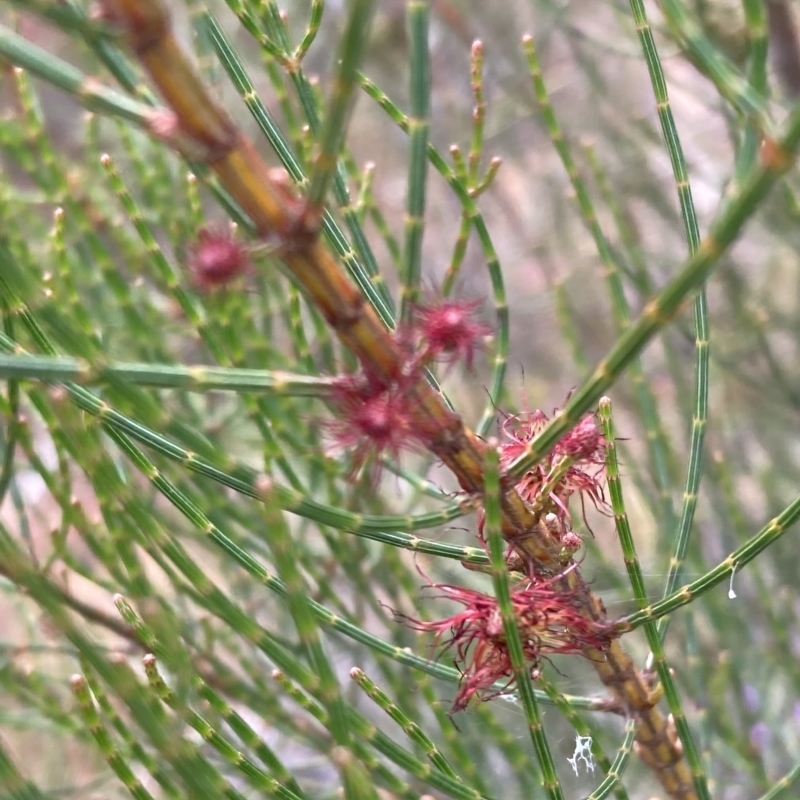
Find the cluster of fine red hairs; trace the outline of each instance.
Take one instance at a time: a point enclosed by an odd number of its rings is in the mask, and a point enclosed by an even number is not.
[[[510,593],[513,612],[519,628],[526,664],[533,678],[538,676],[543,659],[551,655],[584,653],[588,650],[604,651],[616,635],[612,625],[592,618],[584,610],[582,588],[570,588],[565,575],[577,565],[571,559],[583,542],[571,529],[570,500],[577,495],[585,512],[585,497],[599,510],[608,512],[603,490],[606,441],[593,415],[587,415],[563,437],[543,460],[521,476],[516,485],[518,493],[535,510],[542,524],[543,532],[559,544],[566,569],[556,576],[545,579],[537,576],[536,565],[528,564],[528,574],[513,586]],[[464,609],[438,621],[422,621],[404,617],[406,623],[417,630],[435,633],[437,644],[454,653],[454,661],[462,676],[453,711],[465,709],[472,697],[485,701],[505,692],[514,684],[515,679],[498,605],[495,598],[475,590],[449,585],[432,585],[438,596],[460,603]],[[503,470],[520,455],[549,421],[545,413],[538,410],[507,417],[501,426],[500,461]],[[482,517],[478,526],[479,541],[485,546]]]
[[[435,642],[445,650],[453,650],[455,665],[462,677],[452,711],[457,712],[466,708],[473,697],[485,701],[507,692],[514,682],[514,675],[499,607],[495,598],[474,590],[451,585],[433,584],[428,588],[438,591],[436,596],[452,600],[462,605],[464,609],[447,618],[436,621],[423,621],[401,616],[402,621],[416,630],[435,633]],[[542,660],[551,655],[580,653],[588,647],[603,651],[609,645],[614,635],[609,625],[598,623],[587,617],[580,607],[580,590],[566,589],[559,585],[565,577],[563,573],[547,581],[525,580],[512,589],[510,596],[513,612],[518,625],[526,662],[533,678],[538,676]]]
[[[581,503],[581,511],[585,521],[585,498],[589,499],[593,506],[606,514],[609,510],[604,496],[606,441],[594,415],[589,413],[561,438],[547,456],[532,468],[524,473],[515,488],[525,501],[555,515],[568,527],[571,521],[569,510],[570,499],[577,494]],[[524,453],[529,443],[542,431],[550,419],[541,409],[507,417],[500,428],[504,439],[500,446],[500,465],[502,470]],[[542,490],[547,484],[550,488],[547,497],[541,497]]]
[[[367,369],[338,378],[332,387],[330,398],[336,417],[326,426],[334,448],[348,453],[351,461],[350,477],[355,477],[368,462],[373,466],[373,479],[378,477],[381,455],[397,460],[403,450],[416,450],[429,443],[431,432],[420,418],[410,397],[410,390],[423,376],[425,368],[435,362],[452,365],[459,361],[472,368],[476,352],[482,347],[484,338],[491,330],[474,318],[479,302],[444,300],[415,307],[411,322],[402,326],[395,336],[406,358],[395,376],[387,379]]]
[[[613,627],[586,614],[580,588],[570,588],[564,574],[575,566],[571,556],[581,547],[581,538],[571,530],[570,500],[578,495],[584,513],[586,497],[598,510],[607,510],[603,490],[606,442],[593,415],[587,415],[557,443],[548,456],[521,476],[515,488],[541,521],[543,532],[560,545],[565,570],[555,577],[539,578],[535,565],[525,563],[525,576],[510,590],[513,612],[519,626],[526,663],[533,677],[538,676],[542,661],[552,655],[605,650],[614,636]],[[327,429],[336,446],[349,451],[352,477],[370,460],[378,468],[381,454],[397,460],[402,451],[429,443],[432,433],[417,416],[409,391],[423,376],[423,369],[435,361],[451,365],[459,360],[470,367],[488,329],[473,318],[478,304],[466,301],[443,301],[416,308],[412,322],[400,329],[395,337],[406,358],[397,376],[387,379],[366,370],[337,379],[329,396],[336,416]],[[462,676],[453,711],[465,709],[473,697],[485,701],[510,688],[515,679],[497,600],[489,595],[459,586],[432,584],[438,596],[455,601],[464,607],[452,616],[436,621],[424,621],[397,615],[415,630],[434,633],[437,644],[454,653],[454,661]],[[541,410],[507,417],[501,425],[500,463],[503,470],[520,455],[550,420]],[[480,519],[478,534],[483,545],[483,525]]]
[[[231,231],[223,228],[201,228],[189,248],[187,263],[195,285],[202,291],[211,291],[227,285],[251,268],[250,250],[246,244],[235,239]]]

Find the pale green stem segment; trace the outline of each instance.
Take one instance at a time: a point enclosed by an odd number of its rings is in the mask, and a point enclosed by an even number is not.
[[[408,119],[410,149],[408,169],[408,185],[406,205],[405,242],[402,277],[400,322],[407,325],[411,322],[415,305],[419,302],[422,267],[422,252],[428,164],[427,153],[430,122],[430,60],[428,45],[430,7],[428,0],[407,0],[407,20],[409,41],[410,93],[410,115]]]
[[[0,744],[0,785],[8,796],[20,800],[53,800],[53,796],[42,792],[35,784],[23,777],[10,757],[1,741]]]
[[[358,83],[358,69],[366,49],[375,5],[374,0],[352,0],[348,5],[347,27],[341,39],[338,57],[338,68],[334,76],[333,88],[318,143],[319,151],[310,178],[306,201],[311,214],[319,213],[324,205],[328,190],[339,164],[339,156],[354,99],[353,95]]]
[[[465,216],[475,230],[483,252],[492,286],[496,317],[496,323],[493,372],[486,405],[475,430],[479,436],[485,436],[496,418],[498,401],[503,390],[509,352],[509,316],[503,275],[499,260],[486,224],[474,199],[469,190],[430,142],[427,147],[427,157],[431,164],[447,182],[461,204]],[[381,89],[362,74],[361,81],[364,90],[403,132],[410,133],[409,120]]]
[[[635,719],[629,719],[626,725],[624,739],[617,751],[616,757],[601,784],[583,800],[602,800],[617,788],[624,772],[635,741],[637,725]]]
[[[607,356],[598,365],[591,376],[577,389],[568,402],[547,426],[528,446],[525,452],[510,465],[508,471],[512,476],[519,477],[541,460],[557,442],[591,407],[643,349],[680,311],[685,300],[700,289],[718,263],[720,258],[737,237],[762,200],[791,166],[800,141],[800,105],[790,113],[781,139],[770,143],[774,153],[754,168],[736,196],[723,208],[712,225],[708,235],[678,273],[654,299],[649,302],[640,316],[617,341]]]
[[[595,759],[598,766],[605,772],[607,777],[613,775],[615,782],[613,786],[614,793],[618,800],[628,800],[628,794],[621,782],[624,766],[616,771],[606,755],[596,736],[592,734],[593,730],[566,700],[553,683],[541,676],[539,683],[548,697],[560,710],[575,730],[577,735],[585,740],[590,739],[589,749],[590,755]],[[578,758],[575,763],[581,763]],[[627,748],[630,752],[630,743]]]
[[[212,709],[223,719],[249,750],[255,754],[265,765],[280,784],[284,785],[297,796],[301,798],[307,797],[295,779],[275,753],[269,746],[236,710],[231,707],[224,697],[200,678],[196,676],[194,684],[200,697],[209,703]]]
[[[643,609],[647,604],[647,593],[625,507],[616,453],[615,434],[611,413],[611,401],[607,398],[602,398],[599,405],[599,413],[602,424],[604,437],[607,443],[606,462],[609,492],[617,533],[622,549],[626,568],[637,605]],[[675,723],[692,776],[697,795],[702,800],[711,800],[700,755],[684,713],[677,688],[670,672],[662,642],[655,624],[646,623],[645,632],[654,660],[655,669]]]
[[[544,731],[541,713],[533,686],[531,671],[535,666],[526,662],[518,623],[511,600],[506,555],[507,543],[503,536],[501,527],[499,454],[497,440],[489,440],[485,459],[485,524],[484,531],[489,549],[493,585],[516,685],[542,776],[542,785],[550,800],[563,800],[563,794],[547,739]]]
[[[721,96],[727,100],[742,116],[752,118],[764,134],[771,135],[765,107],[766,100],[738,71],[724,55],[706,37],[695,19],[691,16],[682,0],[663,0],[660,9],[678,41],[687,49],[696,65],[714,84]]]
[[[790,796],[786,793],[800,780],[800,762],[799,762],[791,769],[771,787],[769,791],[762,795],[758,800],[789,800]]]
[[[361,669],[353,668],[350,673],[351,677],[371,700],[392,719],[411,740],[422,749],[426,756],[437,769],[456,780],[461,780],[431,739],[425,733],[420,726],[406,715],[397,704],[370,679]]]
[[[267,541],[279,575],[284,583],[289,611],[292,616],[301,646],[318,681],[317,697],[325,706],[330,722],[329,729],[339,751],[336,759],[346,798],[354,800],[377,800],[377,795],[362,764],[355,758],[351,748],[351,734],[347,718],[347,708],[335,674],[333,665],[325,653],[318,626],[318,618],[314,613],[308,587],[301,571],[297,550],[272,488],[272,481],[267,474],[261,479],[259,488],[262,494],[265,526],[269,533]]]
[[[27,70],[51,84],[77,97],[83,106],[90,110],[112,115],[129,121],[148,131],[154,118],[154,108],[105,86],[87,76],[61,59],[34,45],[28,40],[4,26],[0,26],[0,55],[13,64]],[[168,113],[162,107],[159,112]]]
[[[670,528],[670,538],[675,542],[664,593],[665,597],[674,591],[680,579],[696,507],[701,475],[702,457],[708,413],[709,349],[709,329],[708,310],[705,290],[701,289],[695,301],[694,309],[695,325],[695,399],[691,433],[690,452],[680,522],[674,537]],[[665,78],[653,35],[642,0],[630,0],[632,13],[649,72],[659,118],[677,189],[683,222],[690,256],[694,255],[700,245],[700,234],[684,155],[672,112]],[[658,626],[660,640],[664,642],[668,621],[665,617]]]
[[[133,757],[142,764],[158,783],[168,797],[177,799],[181,797],[180,791],[171,778],[166,774],[158,760],[145,750],[134,734],[120,716],[109,699],[102,685],[86,660],[81,658],[81,669],[90,693],[99,708],[99,713],[109,720],[123,741]]]
[[[431,764],[399,754],[406,754],[389,737],[380,733],[373,724],[359,730],[360,740],[356,744],[362,746],[361,741],[370,745],[380,752],[398,752],[398,757],[406,760],[405,769],[418,780],[431,783],[430,776],[440,774],[439,770],[433,768]],[[326,724],[325,710],[305,694],[285,675],[278,669],[271,674],[291,699],[321,723]],[[466,795],[474,800],[492,800],[490,796],[456,783],[464,788],[458,795],[447,792],[459,800]],[[387,773],[377,760],[369,762],[368,750],[361,750],[361,760],[382,777]],[[419,793],[409,795],[405,789],[401,788],[397,792],[409,800],[418,800]],[[397,780],[391,773],[387,774],[395,781]]]
[[[296,62],[300,63],[315,39],[318,33],[324,10],[324,0],[311,0],[311,5],[309,15],[309,21],[303,38],[293,54],[293,58]]]
[[[333,382],[332,378],[301,375],[287,372],[225,367],[160,364],[148,362],[128,362],[93,364],[87,360],[63,356],[20,354],[16,355],[0,355],[0,380],[14,379],[51,382],[70,382],[82,386],[102,386],[118,381],[127,381],[140,386],[179,389],[202,392],[213,390],[281,396],[327,397]]]
[[[271,795],[281,800],[302,800],[304,795],[284,785],[259,767],[244,753],[237,749],[215,729],[213,725],[186,704],[185,699],[166,684],[158,670],[154,651],[164,652],[154,632],[134,610],[128,601],[119,594],[115,598],[115,604],[123,619],[152,652],[144,657],[145,672],[151,687],[162,702],[178,714],[207,742],[227,761],[257,790]]]
[[[465,162],[458,145],[451,146],[450,151],[454,161],[456,178],[464,184],[474,200],[489,187],[496,176],[501,163],[499,158],[492,159],[484,176],[479,173],[484,144],[484,132],[487,106],[484,93],[483,82],[484,49],[481,41],[476,40],[471,47],[471,85],[474,101],[472,116],[472,135],[468,157]],[[449,296],[454,286],[465,258],[472,224],[466,210],[462,210],[461,222],[451,258],[440,290],[444,297]]]
[[[419,800],[419,793],[413,791],[409,785],[403,782],[377,758],[369,748],[373,743],[375,736],[366,733],[361,739],[355,741],[354,746],[359,755],[360,760],[365,764],[377,781],[390,791],[405,800]],[[301,690],[298,686],[279,670],[274,670],[271,676],[290,699],[323,726],[327,726],[327,716],[324,708]],[[423,769],[429,766],[417,762]]]
[[[728,578],[732,581],[729,593],[734,591],[733,584],[736,571],[743,567],[783,535],[800,517],[800,495],[782,511],[783,512],[768,523],[761,531],[735,550],[723,561],[696,581],[682,587],[668,597],[621,619],[619,624],[621,630],[629,630],[651,621],[656,620],[691,602]]]
[[[74,675],[71,680],[72,689],[78,702],[78,710],[87,728],[93,737],[99,749],[106,761],[128,791],[137,800],[154,800],[150,793],[136,776],[133,770],[118,748],[99,714],[85,678],[81,675]]]
[[[768,27],[766,9],[766,3],[761,0],[742,0],[742,4],[747,32],[748,55],[747,78],[748,84],[754,92],[767,99],[769,95],[767,64],[768,48]],[[736,155],[736,168],[733,184],[750,169],[757,157],[759,147],[763,133],[757,119],[749,119],[739,140]]]

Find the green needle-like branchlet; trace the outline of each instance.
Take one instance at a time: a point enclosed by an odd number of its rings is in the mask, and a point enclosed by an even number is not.
[[[411,740],[421,747],[433,765],[438,769],[453,778],[459,780],[458,776],[439,750],[418,724],[410,719],[362,670],[355,668],[351,671],[351,677],[369,697],[374,702],[396,723]]]
[[[788,528],[797,521],[797,278],[798,178],[791,169],[800,138],[796,27],[788,0],[664,1],[652,26],[641,0],[611,7],[537,4],[536,45],[518,43],[532,9],[522,0],[475,4],[235,0],[209,5],[201,0],[0,0],[0,617],[0,792],[21,800],[108,794],[243,800],[247,793],[298,800],[329,796],[481,799],[572,796],[698,800],[736,791],[765,800],[791,797],[798,775],[791,700],[800,690],[792,633],[796,577]],[[455,314],[468,307],[496,322],[469,341],[423,325],[439,291]],[[362,438],[397,444],[375,447],[375,472],[347,475]],[[335,404],[343,373],[365,384],[363,408]],[[431,590],[460,601],[456,614],[435,622],[426,603]],[[410,632],[411,622],[437,634],[438,660]],[[577,385],[549,427],[538,417]],[[352,439],[337,436],[341,421],[362,427]],[[615,395],[616,441],[605,393]],[[500,461],[489,434],[500,421]],[[531,119],[532,86],[544,129]]]
[[[414,306],[419,301],[422,266],[422,248],[428,165],[427,153],[429,133],[430,93],[429,19],[430,11],[428,0],[407,0],[407,22],[409,34],[410,96],[411,105],[408,120],[409,143],[408,182],[405,228],[405,242],[401,294],[400,323],[410,324]]]
[[[137,777],[111,737],[98,712],[90,692],[85,678],[81,675],[74,675],[71,681],[72,688],[78,702],[79,711],[84,722],[97,743],[98,747],[108,763],[125,787],[136,800],[153,800],[152,796]]]
[[[611,416],[611,403],[605,398],[601,400],[599,412],[607,445],[607,471],[610,497],[617,531],[634,596],[641,608],[647,604],[646,590],[625,508],[615,447],[615,433]],[[653,656],[655,668],[660,684],[668,703],[687,760],[698,797],[711,800],[696,746],[682,707],[676,685],[667,662],[662,642],[656,627],[653,623],[648,623],[644,629]],[[676,787],[677,790],[688,793],[688,786]]]
[[[500,489],[499,454],[496,440],[490,440],[487,451],[485,469],[486,482],[485,493],[485,534],[489,550],[493,586],[517,689],[542,775],[542,785],[551,800],[563,800],[563,794],[543,726],[542,715],[534,692],[531,673],[532,665],[526,662],[519,625],[510,597],[509,576],[506,564],[506,544],[500,529],[500,516],[499,493]]]

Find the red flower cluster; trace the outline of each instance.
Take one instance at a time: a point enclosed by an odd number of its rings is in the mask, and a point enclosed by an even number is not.
[[[517,491],[529,503],[545,504],[544,510],[554,513],[563,521],[569,521],[569,503],[572,495],[579,494],[583,511],[584,497],[588,497],[597,509],[608,512],[603,489],[606,441],[593,415],[587,415],[557,443],[549,455],[522,476],[516,486]],[[501,426],[501,432],[507,440],[500,445],[500,468],[505,468],[525,451],[528,445],[541,431],[550,420],[541,409],[532,412],[508,417]],[[551,476],[558,475],[559,471],[564,472],[551,488],[548,498],[540,498],[540,492]]]
[[[350,477],[354,477],[369,460],[376,461],[383,453],[396,460],[403,449],[416,449],[423,439],[421,429],[415,422],[407,395],[409,386],[409,380],[385,381],[371,373],[362,371],[356,374],[343,376],[337,379],[331,390],[330,399],[339,416],[328,423],[327,428],[336,448],[350,451],[351,459]],[[379,473],[377,463],[373,478],[377,479]]]
[[[495,598],[477,591],[451,585],[434,584],[429,587],[439,591],[438,596],[456,601],[464,606],[463,610],[448,618],[436,621],[424,621],[403,617],[403,621],[416,630],[435,633],[437,643],[455,651],[455,665],[463,676],[452,712],[465,709],[474,695],[483,702],[506,692],[515,680],[499,608]],[[580,608],[578,591],[556,585],[565,578],[563,574],[539,583],[526,580],[512,589],[510,597],[522,640],[524,655],[532,677],[537,677],[542,660],[551,655],[579,653],[588,647],[604,651],[616,635],[611,625],[589,619]]]
[[[329,396],[338,418],[328,423],[327,428],[335,447],[350,451],[352,457],[351,476],[355,476],[368,461],[375,461],[383,454],[397,460],[402,450],[416,449],[430,439],[430,432],[415,413],[415,404],[410,398],[413,385],[422,378],[424,368],[433,361],[440,360],[451,364],[460,359],[470,368],[482,337],[489,332],[489,328],[471,319],[479,303],[463,301],[444,301],[416,308],[413,321],[398,332],[397,340],[406,354],[406,360],[397,378],[392,380],[383,379],[367,371],[341,377],[335,383]]]
[[[441,301],[441,302],[418,306],[415,310],[414,320],[405,337],[411,341],[417,340],[418,358],[423,364],[436,359],[452,364],[460,360],[472,371],[475,353],[482,345],[482,339],[491,332],[491,328],[473,319],[474,314],[480,305],[480,301]]]
[[[230,282],[250,268],[250,258],[247,246],[235,240],[230,232],[218,231],[202,228],[198,232],[196,241],[191,245],[188,261],[188,265],[197,286],[202,290],[212,290]]]

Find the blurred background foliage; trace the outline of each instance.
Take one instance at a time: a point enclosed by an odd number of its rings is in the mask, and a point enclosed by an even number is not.
[[[229,218],[213,180],[190,178],[187,163],[119,114],[87,113],[83,102],[30,70],[17,70],[5,35],[0,72],[0,222],[7,259],[0,271],[4,350],[77,357],[97,368],[121,364],[97,386],[86,372],[48,372],[32,363],[0,384],[0,591],[0,786],[8,797],[124,797],[126,785],[138,797],[257,797],[275,791],[270,776],[302,798],[334,797],[341,781],[331,726],[311,689],[293,618],[272,577],[279,558],[265,531],[285,545],[319,611],[320,636],[345,700],[360,713],[358,754],[382,797],[544,797],[523,714],[512,695],[449,717],[457,679],[445,655],[438,676],[430,641],[394,621],[393,610],[421,619],[450,611],[419,596],[426,578],[489,589],[487,579],[450,560],[391,546],[388,534],[409,529],[404,515],[431,515],[452,505],[453,479],[419,453],[403,457],[404,473],[347,483],[347,460],[324,443],[325,404],[313,392],[210,389],[184,365],[217,365],[330,377],[354,364],[264,251],[252,271],[218,293],[198,291],[188,266],[199,229],[224,230]],[[436,0],[430,2],[431,143],[451,166],[469,153],[474,130],[469,48],[477,37],[483,42],[486,114],[481,170],[496,156],[503,165],[478,202],[502,269],[511,322],[507,372],[493,416],[561,406],[627,325],[685,261],[689,252],[674,179],[631,10],[626,3]],[[707,285],[710,355],[709,408],[699,496],[682,577],[685,583],[705,574],[794,500],[800,483],[800,300],[798,176],[793,170],[760,207]],[[734,576],[735,600],[722,585],[673,615],[666,651],[714,798],[793,797],[796,789],[776,783],[800,761],[800,597],[793,531]],[[734,96],[741,86],[756,87],[771,120],[782,122],[800,90],[796,10],[789,0],[648,3],[702,235],[758,156],[759,136]],[[696,400],[693,314],[687,309],[611,389],[628,513],[650,598],[662,597],[680,520]],[[170,12],[214,95],[275,166],[279,162],[227,76],[211,37],[206,8],[213,13],[302,166],[309,166],[314,139],[302,100],[326,98],[348,4],[330,0],[302,65],[310,93],[278,64],[235,17],[268,20],[270,2],[173,2]],[[372,98],[360,92],[349,128],[344,165],[355,209],[391,293],[397,299],[409,160],[409,137]],[[567,697],[544,707],[545,726],[566,798],[585,797],[602,782],[603,768],[571,767],[578,731],[614,759],[626,721],[601,710],[603,689],[586,663],[562,657],[546,667],[544,688]],[[487,253],[473,234],[459,253],[464,206],[441,175],[429,168],[422,288],[431,295],[456,271],[454,294],[481,301],[486,322],[502,299],[486,270]],[[2,28],[124,94],[108,63],[139,76],[133,62],[106,39],[86,40],[56,12],[90,13],[89,3],[0,2]],[[405,2],[379,2],[362,70],[403,112],[409,108],[409,50]],[[614,618],[635,610],[612,520],[590,511],[583,572]],[[521,38],[532,34],[549,98],[593,207],[583,214],[535,96]],[[469,371],[440,374],[449,397],[470,426],[480,421],[499,343]],[[348,676],[357,665],[427,733],[411,739]],[[466,516],[419,532],[440,544],[476,547],[474,517]],[[635,756],[629,760],[616,796],[647,800],[660,789]],[[282,3],[294,46],[308,33],[309,3]],[[148,447],[105,423],[110,409],[153,433]],[[286,492],[259,502],[254,480],[267,462]],[[141,656],[155,651],[164,685],[146,680]],[[433,742],[461,780],[436,781],[450,772],[427,760]],[[641,664],[649,651],[636,631],[624,639]],[[367,538],[358,515],[396,515],[373,523]],[[602,258],[589,221],[598,223],[609,258]],[[708,79],[716,58],[725,66],[724,80]],[[614,298],[612,268],[624,292]]]

